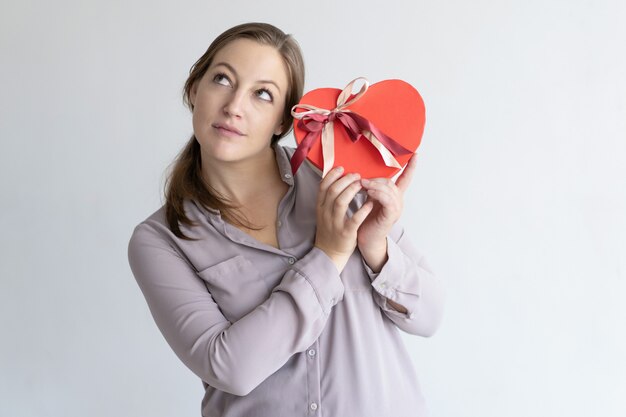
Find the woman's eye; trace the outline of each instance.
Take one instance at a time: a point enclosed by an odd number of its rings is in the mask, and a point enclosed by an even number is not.
[[[213,81],[217,83],[223,85],[228,86],[230,85],[230,81],[226,75],[222,73],[218,73],[220,74],[215,75],[213,79]]]
[[[272,94],[266,89],[259,89],[261,90],[257,90],[257,96],[263,100],[268,101],[272,101],[273,99]]]

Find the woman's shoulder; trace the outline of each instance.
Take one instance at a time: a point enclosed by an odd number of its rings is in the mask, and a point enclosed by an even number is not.
[[[134,228],[131,237],[131,242],[135,236],[140,235],[145,238],[153,240],[159,240],[174,241],[179,239],[171,230],[167,217],[167,205],[164,204],[137,224]],[[183,206],[185,213],[192,222],[196,222],[202,218],[203,214],[197,204],[190,200],[183,200]],[[179,224],[181,231],[188,236],[191,231],[183,224]]]
[[[129,245],[132,246],[136,244],[140,241],[144,243],[150,242],[155,243],[159,241],[167,240],[170,233],[166,218],[166,206],[162,204],[162,206],[142,220],[135,226],[131,234]]]

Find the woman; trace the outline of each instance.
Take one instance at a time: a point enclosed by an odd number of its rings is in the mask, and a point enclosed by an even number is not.
[[[306,163],[293,175],[289,162],[293,151],[276,143],[291,130],[290,110],[303,95],[304,69],[301,53],[295,40],[269,24],[252,23],[235,26],[219,36],[192,68],[183,95],[193,114],[193,136],[178,157],[166,185],[166,204],[137,226],[129,242],[129,263],[158,327],[175,353],[202,381],[206,391],[202,404],[202,416],[424,416],[426,411],[415,374],[398,330],[429,337],[440,324],[443,290],[421,255],[415,250],[396,222],[402,211],[402,197],[416,165],[414,156],[396,183],[384,179],[364,180],[337,167],[323,178]]]

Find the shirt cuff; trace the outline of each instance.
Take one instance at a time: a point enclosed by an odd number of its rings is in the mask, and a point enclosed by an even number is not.
[[[397,292],[407,292],[420,296],[419,285],[416,292],[414,280],[411,280],[409,274],[415,268],[415,264],[404,254],[396,242],[387,236],[387,255],[388,259],[381,269],[377,274],[363,261],[365,269],[370,279],[373,288],[381,295],[394,301],[397,301]],[[404,281],[412,281],[410,283]],[[411,287],[410,289],[404,287]]]
[[[314,290],[325,314],[330,314],[331,308],[343,299],[344,291],[344,286],[337,269],[335,265],[327,255],[319,248],[313,247],[311,251],[293,265],[293,269],[300,275],[305,278]]]

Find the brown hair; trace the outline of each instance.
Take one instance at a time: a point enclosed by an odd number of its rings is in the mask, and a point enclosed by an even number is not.
[[[244,38],[253,40],[265,45],[273,46],[281,55],[287,69],[289,82],[283,114],[283,126],[287,127],[278,135],[272,135],[271,146],[291,131],[293,119],[291,115],[291,107],[298,103],[303,93],[304,83],[304,63],[299,45],[293,37],[270,24],[253,22],[237,25],[220,34],[210,45],[207,50],[191,67],[183,89],[183,102],[193,112],[194,107],[190,100],[191,91],[194,84],[204,76],[217,52],[233,40]],[[185,236],[180,229],[180,223],[192,226],[196,225],[185,215],[183,202],[187,199],[194,200],[208,209],[219,210],[223,218],[230,223],[250,228],[255,228],[237,211],[237,207],[211,187],[203,179],[201,173],[201,156],[199,143],[193,135],[174,160],[165,182],[166,218],[170,229],[177,237],[188,240],[198,240]]]

